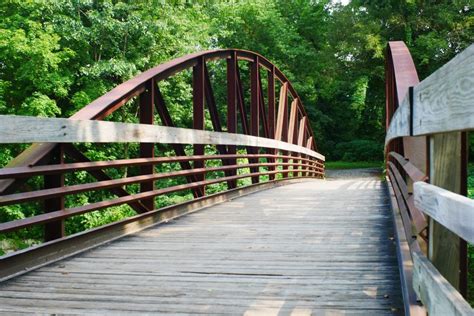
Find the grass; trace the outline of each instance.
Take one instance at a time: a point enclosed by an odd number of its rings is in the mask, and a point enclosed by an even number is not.
[[[351,169],[370,168],[382,168],[383,166],[383,162],[376,162],[360,161],[356,162],[338,161],[327,161],[329,162],[325,162],[325,169],[331,170],[338,169]]]

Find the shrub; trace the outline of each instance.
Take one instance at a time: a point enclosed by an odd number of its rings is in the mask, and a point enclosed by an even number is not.
[[[383,145],[375,141],[371,140],[352,140],[352,141],[340,143],[336,145],[333,151],[333,156],[332,154],[334,160],[351,161],[383,161]]]

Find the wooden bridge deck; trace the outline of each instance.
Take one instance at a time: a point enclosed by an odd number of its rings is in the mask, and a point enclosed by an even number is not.
[[[194,213],[168,223],[154,227],[12,279],[0,285],[0,309],[5,315],[17,312],[97,314],[112,313],[227,314],[242,315],[371,315],[402,314],[403,310],[390,207],[385,187],[376,177],[323,180],[312,180],[259,192]]]

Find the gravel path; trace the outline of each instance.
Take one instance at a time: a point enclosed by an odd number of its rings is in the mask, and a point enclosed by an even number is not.
[[[330,170],[326,170],[325,172],[327,180],[339,179],[344,178],[348,179],[349,178],[369,178],[380,177],[380,176],[382,172],[381,168],[363,168],[361,169],[350,169]]]

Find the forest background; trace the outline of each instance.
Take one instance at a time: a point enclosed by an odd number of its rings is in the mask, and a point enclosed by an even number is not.
[[[280,68],[295,86],[309,115],[319,151],[330,161],[338,161],[341,166],[351,163],[382,166],[385,128],[385,113],[384,53],[388,40],[403,40],[409,47],[421,80],[426,77],[474,42],[474,14],[471,0],[462,1],[386,0],[379,1],[355,0],[346,5],[327,0],[175,1],[88,1],[84,0],[46,1],[2,0],[0,4],[0,114],[9,114],[54,117],[68,117],[115,86],[156,65],[191,52],[220,48],[240,48],[260,53]],[[193,116],[186,109],[191,102],[189,76],[184,75],[161,87],[177,126],[189,126]],[[73,233],[132,215],[133,211],[125,206],[79,216],[68,220],[67,233]],[[139,147],[96,147],[85,144],[82,149],[91,160],[102,160],[134,157]],[[41,240],[42,231],[38,229],[1,236],[0,253],[16,250]],[[31,216],[39,212],[36,204],[9,206],[0,208],[0,222]],[[24,145],[2,145],[0,152],[0,166],[4,166],[24,149]],[[136,121],[137,113],[132,105],[114,113],[116,121]],[[86,193],[69,198],[66,205],[80,205],[105,197]],[[189,192],[157,199],[158,207],[191,198]],[[78,173],[67,179],[69,184],[88,182],[88,176]],[[216,96],[225,95],[225,84],[214,84]],[[120,170],[111,177],[122,177],[132,171]],[[218,69],[210,69],[215,79],[221,77]],[[474,188],[474,173],[471,168],[470,185]],[[27,185],[39,187],[41,183],[33,181]],[[222,97],[218,107],[226,106]],[[163,147],[163,155],[170,149]]]

